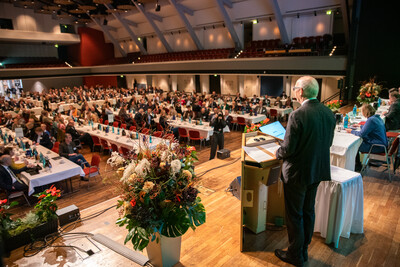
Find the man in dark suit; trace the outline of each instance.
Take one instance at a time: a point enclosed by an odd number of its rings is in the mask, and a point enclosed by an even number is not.
[[[86,167],[90,167],[89,163],[87,161],[83,156],[83,155],[78,153],[78,150],[75,143],[72,141],[72,137],[71,134],[67,133],[65,135],[65,141],[60,144],[59,147],[59,155],[66,158],[75,163],[81,166],[85,165]]]
[[[312,238],[314,228],[315,214],[314,210],[316,193],[318,186],[321,181],[328,181],[331,179],[330,166],[330,147],[333,140],[335,124],[335,119],[333,113],[316,99],[319,89],[317,81],[313,78],[309,76],[304,76],[299,79],[293,89],[296,97],[302,106],[290,114],[283,144],[276,152],[277,158],[283,160],[282,172],[284,185],[284,191],[286,218],[286,222],[289,240],[289,246],[287,252],[279,249],[275,250],[275,255],[282,260],[291,264],[298,266],[303,266],[304,262],[308,260],[308,255],[307,250]]]
[[[4,155],[0,157],[0,188],[2,188],[10,192],[13,191],[23,191],[28,189],[28,186],[23,183],[17,176],[16,178],[16,171],[11,169],[12,160],[11,156],[7,155]],[[22,171],[26,169],[21,169],[21,171]]]
[[[391,104],[388,112],[385,116],[385,123],[386,131],[396,130],[400,130],[400,94],[396,91],[391,91],[389,95],[390,102]]]
[[[75,123],[73,119],[70,119],[68,124],[66,128],[66,133],[69,133],[72,137],[77,146],[80,145],[80,142],[84,142],[86,144],[90,147],[91,151],[93,151],[93,140],[89,133],[78,134],[80,133],[75,129],[74,125]]]
[[[262,114],[267,115],[267,111],[265,107],[264,108],[263,103],[264,102],[260,101],[254,111],[258,114]]]
[[[36,143],[41,145],[49,149],[52,149],[53,145],[53,144],[51,141],[49,133],[46,131],[45,133],[41,127],[36,127],[35,129],[35,133],[32,138],[31,140]]]

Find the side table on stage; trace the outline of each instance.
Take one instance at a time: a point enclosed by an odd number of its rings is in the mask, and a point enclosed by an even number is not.
[[[339,167],[331,166],[331,175],[332,181],[321,182],[318,188],[315,205],[315,223],[314,232],[320,232],[322,237],[326,238],[326,244],[334,243],[335,248],[338,248],[340,237],[349,238],[350,233],[360,234],[363,233],[363,181],[360,174]]]

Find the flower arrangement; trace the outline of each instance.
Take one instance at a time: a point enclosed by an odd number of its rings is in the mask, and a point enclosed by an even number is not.
[[[112,167],[120,167],[124,165],[125,164],[125,160],[117,151],[113,151],[111,154],[111,157],[107,160],[107,164],[111,166]]]
[[[178,237],[182,235],[190,228],[194,229],[204,223],[206,219],[205,210],[194,184],[196,180],[193,163],[197,160],[195,148],[190,146],[184,147],[159,144],[154,150],[142,149],[139,153],[134,155],[127,166],[118,170],[122,175],[120,181],[123,193],[118,203],[120,210],[120,217],[116,222],[120,227],[126,226],[128,233],[125,239],[125,243],[131,241],[135,250],[143,250],[151,241],[158,240],[157,233],[169,237]]]
[[[244,133],[255,132],[253,131],[258,131],[260,127],[265,125],[269,122],[269,118],[264,119],[262,122],[255,124],[253,123],[249,125],[246,125],[244,129]]]
[[[342,100],[333,100],[328,102],[327,101],[326,106],[329,108],[333,111],[337,111],[341,106],[342,104]]]
[[[28,229],[32,229],[41,224],[56,218],[56,214],[57,206],[55,201],[60,195],[60,190],[56,189],[56,188],[53,184],[49,189],[45,190],[41,193],[35,195],[39,200],[35,207],[34,212],[30,212],[26,214],[23,218],[14,220],[9,217],[13,214],[7,213],[8,209],[19,204],[16,201],[12,202],[8,205],[6,205],[7,201],[6,199],[0,201],[1,206],[0,213],[1,225],[1,229],[6,232],[10,236],[15,236],[23,232]]]
[[[365,83],[361,86],[359,91],[359,95],[357,98],[357,99],[361,104],[364,103],[371,103],[377,100],[378,96],[381,91],[382,88],[380,84],[375,83],[373,79],[369,82]]]

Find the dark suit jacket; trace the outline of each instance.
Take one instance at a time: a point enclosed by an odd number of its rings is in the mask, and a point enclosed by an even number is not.
[[[51,141],[49,134],[46,132],[44,132],[41,138],[39,143],[40,145],[45,147],[52,150],[53,144]],[[35,142],[37,141],[38,135],[35,133],[32,138],[31,140]]]
[[[396,130],[400,129],[400,100],[399,98],[396,102],[391,105],[385,119],[385,125],[386,131],[392,130]]]
[[[5,168],[0,164],[0,188],[6,189],[7,191],[11,191],[12,189],[12,178],[11,176]],[[16,174],[26,170],[26,167],[18,170],[17,171],[12,169],[13,168],[9,167],[11,171]]]
[[[282,174],[285,183],[299,183],[303,185],[308,185],[322,181],[327,181],[331,179],[330,166],[330,149],[333,140],[335,125],[335,119],[331,110],[317,100],[309,100],[296,110],[290,114],[283,143],[277,152],[278,158],[283,160]]]
[[[68,159],[69,157],[70,152],[69,152],[67,144],[64,142],[62,142],[59,146],[59,155]],[[79,153],[74,142],[71,142],[71,144],[73,147],[74,153]]]

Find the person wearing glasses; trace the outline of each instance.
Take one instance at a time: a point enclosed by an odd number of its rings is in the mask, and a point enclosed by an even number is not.
[[[294,111],[290,114],[283,143],[276,153],[277,159],[283,159],[282,172],[284,187],[284,193],[286,220],[287,229],[289,240],[289,245],[287,250],[276,249],[275,254],[278,258],[285,262],[298,266],[302,266],[308,259],[308,246],[311,241],[314,229],[315,213],[314,207],[316,194],[318,186],[321,181],[327,181],[331,180],[330,164],[330,149],[333,140],[335,125],[335,117],[331,110],[316,99],[319,89],[319,85],[315,78],[308,76],[304,76],[297,80],[293,92],[296,98],[301,103],[301,107]]]

